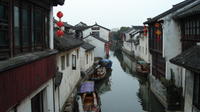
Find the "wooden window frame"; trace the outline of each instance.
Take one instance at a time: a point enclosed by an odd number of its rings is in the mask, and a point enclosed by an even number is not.
[[[198,43],[196,42],[200,42],[200,15],[195,15],[197,16],[191,16],[183,18],[180,20],[181,32],[182,49],[182,51],[184,51],[192,47],[193,46],[194,46]]]
[[[34,107],[35,104],[34,103],[36,103],[36,105],[39,105],[39,110],[39,112],[45,112],[44,111],[44,90],[43,90],[40,92],[31,99],[31,111],[34,112],[38,112],[37,110],[35,111],[33,107]],[[39,99],[39,100],[39,104],[38,103],[38,102],[34,102],[35,100],[38,100]],[[37,98],[38,98],[38,99],[37,99]]]
[[[34,2],[18,0],[8,0],[7,9],[8,14],[6,26],[7,27],[6,31],[8,32],[6,38],[8,39],[8,43],[7,45],[3,47],[0,46],[0,60],[4,60],[14,56],[21,55],[22,55],[25,53],[31,52],[40,51],[47,49],[49,49],[49,30],[50,26],[49,21],[50,21],[49,16],[50,8],[47,8],[51,5],[44,6],[40,5],[39,2]],[[35,46],[37,47],[34,46],[33,37],[34,30],[33,29],[34,24],[33,21],[33,17],[34,17],[33,13],[35,10],[35,8],[36,6],[38,10],[38,6],[41,10],[43,20],[42,18],[42,21],[41,42],[39,47]],[[22,24],[23,26],[22,19],[23,13],[22,8],[23,10],[25,6],[25,8],[27,7],[29,11],[26,13],[28,13],[30,17],[28,21],[29,25],[28,27],[29,35],[26,39],[27,39],[27,43],[25,47],[25,45],[23,45],[23,40],[24,38],[22,34],[23,30]],[[16,10],[15,10],[14,6],[18,8],[17,13],[19,13],[19,21],[18,19],[19,24],[19,28],[16,30],[14,28],[15,20],[14,22],[15,17],[14,15]],[[15,45],[15,31],[17,31],[19,33],[19,37],[18,44],[20,45]],[[0,30],[2,26],[1,24],[4,22],[1,22],[3,20],[0,20],[0,21]],[[3,4],[2,0],[0,3],[1,4]]]

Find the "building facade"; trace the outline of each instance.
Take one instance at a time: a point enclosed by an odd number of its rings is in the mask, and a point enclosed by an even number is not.
[[[80,49],[80,53],[81,59],[80,64],[81,62],[80,66],[81,64],[81,71],[85,72],[86,71],[93,66],[94,62],[94,52],[95,46],[92,45],[88,43],[84,42],[84,45],[83,43]]]
[[[57,76],[57,79],[55,79],[55,82],[58,82],[58,85],[56,86],[55,87],[54,95],[55,99],[55,112],[59,112],[63,110],[66,102],[73,92],[81,78],[80,71],[80,66],[81,68],[80,62],[81,58],[80,47],[83,42],[82,40],[75,38],[75,36],[74,34],[70,34],[64,33],[66,34],[62,37],[59,37],[55,36],[54,39],[55,40],[54,42],[55,48],[60,52],[56,55],[57,65],[57,70],[62,74],[61,76]]]
[[[155,17],[148,20],[145,24],[148,24],[149,51],[150,51],[151,72],[150,77],[151,88],[163,105],[169,110],[177,110],[174,108],[170,108],[169,105],[173,104],[175,107],[179,105],[174,105],[173,101],[170,99],[174,96],[169,96],[169,92],[173,92],[177,93],[177,96],[181,96],[180,98],[176,98],[176,102],[180,102],[181,101],[181,97],[186,98],[187,95],[186,92],[186,87],[188,80],[186,75],[187,71],[185,69],[170,62],[170,59],[178,55],[179,54],[186,48],[193,46],[194,44],[195,43],[190,40],[185,40],[183,33],[187,30],[187,36],[190,31],[190,26],[189,22],[183,22],[183,20],[176,16],[180,13],[187,13],[192,7],[196,9],[200,9],[198,7],[198,1],[186,0],[182,2],[173,6],[174,7],[165,12]],[[174,87],[174,91],[170,90],[169,85],[167,84],[170,84],[172,89]],[[183,25],[185,25],[186,26],[184,28]],[[185,108],[187,107],[185,104]],[[184,100],[187,101],[186,99]],[[185,111],[188,112],[190,111]]]
[[[50,1],[43,0],[39,1],[23,0],[4,0],[0,2],[0,54],[0,105],[0,111],[3,112],[17,112],[43,112],[45,111],[54,112],[53,93],[53,88],[54,84],[53,79],[56,73],[56,55],[57,51],[53,49],[53,14],[52,10],[53,6],[60,4],[61,6],[65,1],[55,0],[48,0]]]
[[[100,57],[104,58],[107,54],[106,52],[105,45],[109,42],[109,38],[110,30],[104,27],[97,24],[94,25],[84,30],[83,31],[83,37],[86,37],[84,38],[83,38],[85,42],[87,42],[93,45],[93,46],[97,46],[96,47],[94,50],[94,57]]]

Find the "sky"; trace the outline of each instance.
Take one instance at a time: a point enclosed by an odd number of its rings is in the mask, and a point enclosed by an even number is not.
[[[62,19],[62,21],[67,22],[72,25],[76,25],[77,24],[81,21],[87,24],[88,25],[92,25],[96,22],[100,25],[101,25],[110,29],[115,28],[119,28],[122,26],[143,25],[143,23],[148,19],[146,18],[151,18],[169,9],[174,5],[184,0],[65,0],[65,5],[61,6],[54,7],[54,16],[57,20],[56,14],[58,11],[62,11],[64,15]]]

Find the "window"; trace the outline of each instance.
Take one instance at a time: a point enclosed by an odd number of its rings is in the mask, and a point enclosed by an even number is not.
[[[86,55],[86,64],[88,64],[89,59],[87,58],[89,58],[87,53]]]
[[[91,51],[91,62],[93,59],[93,53]]]
[[[30,6],[31,5],[27,4],[24,3],[22,7],[23,7],[22,10],[22,24],[21,26],[22,30],[21,28],[22,34],[21,33],[22,39],[22,44],[23,52],[27,52],[30,51],[30,45],[31,45],[30,43],[31,39],[30,41],[31,37],[30,39],[31,35],[30,36],[31,32],[31,17],[30,19],[31,15],[30,17],[31,13]]]
[[[79,57],[79,49],[76,50],[77,54],[77,60]]]
[[[95,37],[100,37],[99,32],[92,32],[92,35]]]
[[[96,26],[98,27],[95,26],[90,29],[95,30],[100,30],[100,27]]]
[[[194,76],[194,96],[193,101],[195,102],[193,102],[195,106],[199,109],[200,109],[200,74],[195,73]]]
[[[14,0],[12,5],[9,4],[11,0],[0,0],[0,60],[3,59],[9,58],[11,56],[10,54],[16,55],[28,52],[30,52],[47,49],[49,48],[49,9],[46,8],[48,7],[41,7],[37,4],[33,4],[32,2],[18,0]],[[9,45],[13,45],[12,49]],[[9,15],[13,15],[14,16],[9,16]],[[13,34],[9,34],[12,33],[13,31]],[[12,9],[14,10],[9,10]]]
[[[64,70],[65,68],[65,56],[61,56],[61,70]]]
[[[162,30],[162,26],[159,22],[159,27],[155,27],[155,22],[154,24],[150,24],[149,27],[149,49],[151,53],[153,51],[162,52],[163,44],[163,37],[162,32],[163,28]],[[162,34],[158,36],[155,32],[159,30],[161,33]]]
[[[72,55],[72,70],[76,70],[76,55]]]
[[[157,53],[154,53],[153,51],[152,56],[152,74],[156,77],[158,78],[162,76],[165,76],[165,70],[166,72],[165,68],[166,70],[165,66],[166,68],[166,63],[164,58],[163,58],[161,54]]]
[[[69,67],[69,54],[66,54],[66,66]]]
[[[3,0],[1,1],[0,2],[0,59],[4,59],[9,57],[9,42],[8,27],[9,22],[8,20],[8,16],[9,12],[7,11],[9,11],[8,2],[7,0]]]
[[[43,91],[39,93],[31,99],[31,106],[32,112],[44,112],[43,102],[44,104],[43,99]]]
[[[197,42],[200,42],[200,16],[198,15],[194,16],[196,17],[192,16],[188,17],[182,19],[181,22],[181,29],[182,39],[181,37],[182,43],[182,50],[184,51],[192,47],[193,46],[195,46]]]

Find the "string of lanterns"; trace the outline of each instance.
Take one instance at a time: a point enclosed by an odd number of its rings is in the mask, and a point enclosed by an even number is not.
[[[157,41],[160,41],[162,33],[161,29],[160,31],[161,24],[159,23],[155,23],[154,25],[154,29],[155,28],[153,33],[155,34]],[[144,26],[143,32],[144,30],[144,36],[147,36],[147,31],[148,33],[147,26]]]
[[[156,31],[155,29],[155,33],[157,37],[157,41],[160,41],[162,32],[160,30],[160,25],[161,27],[160,23],[156,23],[155,25]]]
[[[64,31],[61,29],[64,25],[64,24],[61,20],[62,16],[63,18],[63,14],[60,10],[57,14],[57,16],[59,19],[59,20],[56,24],[58,27],[59,28],[56,32],[56,34],[58,37],[62,37],[64,35]]]

